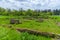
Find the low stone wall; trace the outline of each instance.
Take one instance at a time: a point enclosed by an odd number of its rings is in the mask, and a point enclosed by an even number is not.
[[[39,36],[37,35],[48,37],[55,38],[60,36],[53,33],[43,32],[42,32],[34,30],[25,29],[17,28],[16,30],[20,32],[26,32],[30,34],[36,35]]]

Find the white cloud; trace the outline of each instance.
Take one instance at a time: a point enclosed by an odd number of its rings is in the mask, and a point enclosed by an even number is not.
[[[58,0],[1,0],[0,3],[0,7],[8,8],[15,9],[23,8],[24,9],[30,9],[28,8],[35,9],[53,9],[60,8],[59,5],[60,7],[60,1]]]

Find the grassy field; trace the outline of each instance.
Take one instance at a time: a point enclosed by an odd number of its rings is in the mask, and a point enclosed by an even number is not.
[[[48,37],[48,38],[41,36],[37,36],[31,35],[27,33],[20,33],[15,30],[5,27],[0,27],[0,40],[50,40],[52,39]]]
[[[42,22],[37,22],[38,19],[34,19],[30,20],[29,19],[25,19],[22,17],[18,17],[20,21],[23,23],[21,24],[16,24],[12,25],[14,29],[15,28],[25,28],[35,30],[44,32],[48,32],[58,34],[60,34],[60,25],[59,27],[56,23],[60,22],[60,16],[52,16],[48,19],[44,19],[44,21]],[[5,27],[9,27],[7,26],[11,24],[9,24],[10,19],[8,18],[14,18],[12,15],[12,17],[10,16],[1,16],[0,19],[0,27],[1,25],[0,30],[0,35],[1,39],[0,40],[51,40],[51,38],[47,38],[42,36],[37,36],[31,35],[27,33],[20,33],[15,30],[11,30],[11,29]],[[28,36],[27,38],[25,37]],[[16,16],[15,19],[16,18],[17,18]],[[3,26],[4,24],[4,28]],[[30,39],[30,37],[31,37],[31,38]]]

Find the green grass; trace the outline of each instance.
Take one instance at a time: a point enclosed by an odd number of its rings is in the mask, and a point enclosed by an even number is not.
[[[48,19],[44,19],[44,21],[42,22],[36,22],[37,19],[30,20],[26,19],[22,19],[24,18],[20,16],[20,19],[18,20],[22,21],[22,24],[17,24],[11,25],[15,28],[25,28],[35,30],[44,32],[48,32],[53,33],[60,34],[60,26],[57,25],[56,22],[60,22],[60,16],[52,16]],[[9,27],[7,26],[11,24],[9,24],[10,18],[17,18],[17,16],[15,17],[11,16],[13,17],[9,16],[1,16],[0,19],[0,27],[1,25],[0,30],[0,38],[1,36],[0,40],[35,40],[35,39],[38,40],[51,40],[51,38],[47,38],[42,36],[39,36],[31,35],[27,33],[20,33],[15,30],[12,30],[8,28],[4,28],[3,25],[5,25],[5,27]],[[31,38],[32,39],[30,39],[30,38]]]
[[[0,40],[51,40],[51,38],[47,37],[48,38],[41,36],[39,36],[31,35],[27,33],[20,33],[15,30],[7,28],[8,27],[0,27]]]
[[[20,34],[16,31],[14,30],[8,29],[10,28],[0,27],[0,40],[18,40]]]
[[[24,18],[22,24],[14,25],[14,27],[25,28],[30,29],[34,30],[33,29],[38,31],[49,32],[53,33],[60,34],[60,27],[58,27],[58,26],[55,21],[56,20],[51,19],[47,19],[43,21],[45,22],[36,22],[36,20],[28,20],[24,21]]]
[[[56,16],[52,16],[50,17],[58,21],[59,23],[60,21],[60,15],[54,15]]]
[[[16,24],[18,25],[14,24],[13,27],[24,28],[32,29],[33,31],[33,29],[38,31],[49,32],[53,33],[60,34],[60,27],[55,23],[60,21],[60,16],[52,16],[50,17],[54,19],[44,19],[44,22],[36,22],[36,19],[31,20],[25,19],[24,19],[20,17],[20,21],[22,21],[22,24]],[[7,15],[8,18],[4,17],[6,18],[0,18],[0,25],[5,24],[9,25],[7,24],[9,24],[9,17]],[[10,18],[15,18],[13,16]],[[3,17],[2,15],[1,17]],[[56,19],[55,20],[55,18],[56,18]]]

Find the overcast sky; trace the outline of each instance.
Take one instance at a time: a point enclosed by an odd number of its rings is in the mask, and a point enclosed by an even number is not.
[[[26,9],[60,9],[60,0],[0,0],[0,7],[13,9],[17,9],[21,8]]]

